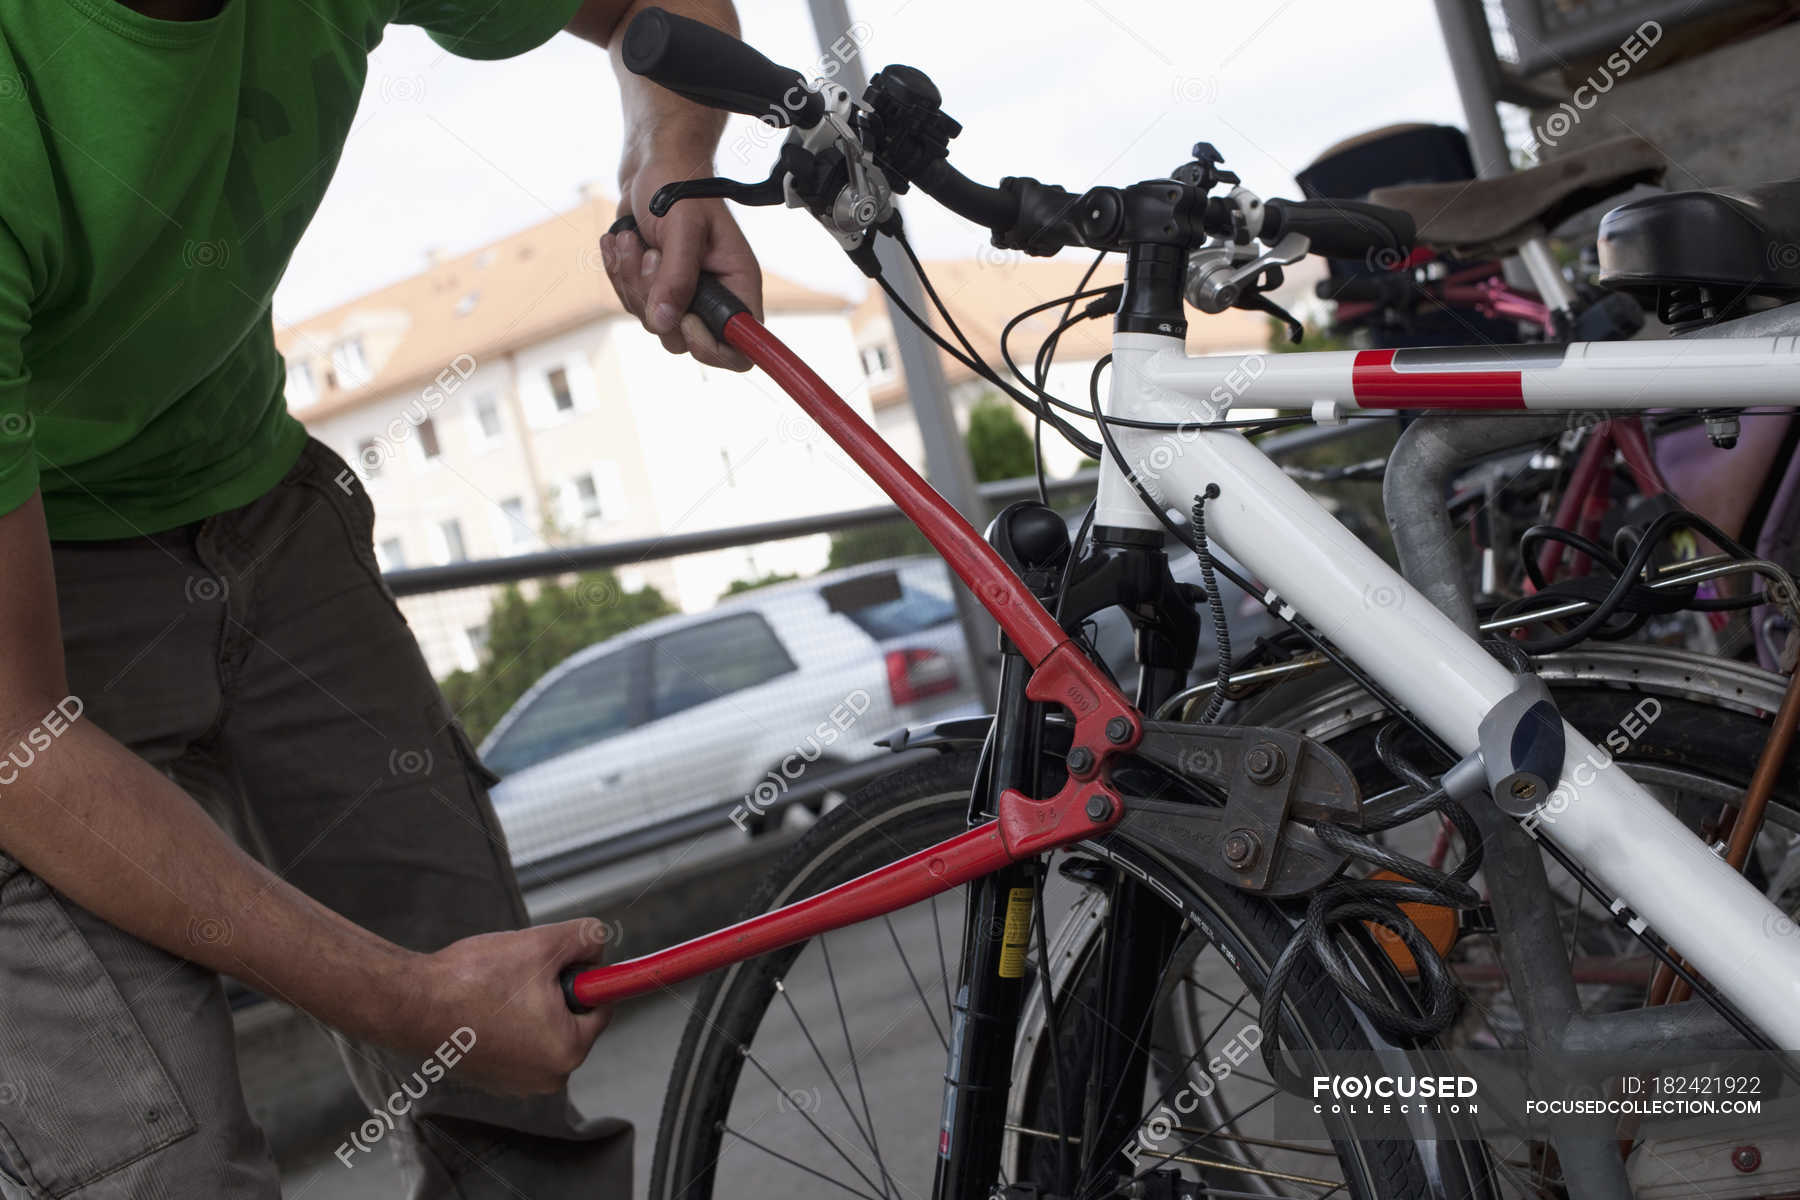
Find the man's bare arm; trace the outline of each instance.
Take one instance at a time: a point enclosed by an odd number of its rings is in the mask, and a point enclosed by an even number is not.
[[[750,365],[739,353],[714,341],[697,317],[685,314],[701,269],[717,274],[760,318],[762,310],[761,276],[751,249],[721,200],[684,200],[659,220],[647,211],[650,197],[667,182],[713,174],[713,156],[724,126],[724,113],[688,101],[626,70],[620,49],[630,20],[652,0],[587,0],[568,27],[568,31],[609,50],[622,97],[625,144],[620,165],[621,212],[635,216],[641,233],[610,235],[602,239],[603,260],[620,299],[673,353],[692,352],[700,362],[742,370]],[[730,0],[661,0],[660,6],[735,34],[740,30]]]
[[[169,952],[236,976],[348,1033],[403,1050],[428,1052],[461,1024],[475,1029],[478,1041],[463,1070],[472,1080],[505,1091],[552,1091],[581,1060],[605,1019],[568,1014],[553,977],[561,964],[598,955],[579,922],[468,939],[431,956],[409,952],[339,916],[278,878],[235,845],[189,795],[90,722],[70,713],[50,550],[40,498],[34,495],[24,506],[0,517],[0,748],[28,744],[38,751],[27,768],[10,761],[0,787],[0,847],[53,888],[103,919]],[[520,982],[535,975],[541,985],[521,989]]]

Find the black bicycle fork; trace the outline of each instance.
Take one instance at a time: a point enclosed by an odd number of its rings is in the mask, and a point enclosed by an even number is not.
[[[1138,1123],[1150,1060],[1147,1050],[1162,973],[1179,930],[1179,918],[1134,880],[1112,873],[1100,987],[1080,996],[1046,996],[1063,1022],[1086,1024],[1083,1061],[1058,1061],[1041,1084],[1057,1089],[1057,1115],[1080,1116],[1079,1144],[1068,1143],[1068,1121],[1049,1131],[1016,1131],[1024,1138],[1052,1134],[1060,1146],[1058,1179],[1031,1181],[1045,1200],[1072,1196],[1095,1179],[1131,1170],[1127,1152]],[[935,1200],[989,1200],[998,1187],[1017,1028],[1028,985],[1034,914],[1039,909],[1040,863],[1027,860],[968,884],[961,964],[953,1005],[934,1189]],[[1134,613],[1141,670],[1137,702],[1147,712],[1184,684],[1193,662],[1198,623],[1188,598],[1170,578],[1160,537],[1096,529],[1093,552],[1076,565],[1067,589],[1062,578],[1069,549],[1062,518],[1035,504],[1016,504],[998,514],[987,536],[1047,604],[1064,595],[1065,626],[1114,604]],[[1044,794],[1044,706],[1025,697],[1030,666],[1004,638],[995,719],[971,808],[990,812],[1005,789]],[[1049,1032],[1043,1044],[1050,1055],[1066,1054],[1066,1041]]]

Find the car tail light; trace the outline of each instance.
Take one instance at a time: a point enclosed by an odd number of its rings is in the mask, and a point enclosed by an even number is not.
[[[899,706],[955,690],[959,683],[955,664],[948,658],[935,650],[914,648],[889,651],[885,656],[892,702]]]

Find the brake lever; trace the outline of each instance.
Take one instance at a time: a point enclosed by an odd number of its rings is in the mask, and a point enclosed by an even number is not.
[[[779,160],[770,175],[762,181],[751,183],[720,177],[708,177],[666,183],[653,194],[649,206],[651,214],[659,218],[665,216],[673,205],[680,200],[718,198],[749,206],[773,206],[785,203],[783,180],[788,170],[783,160]]]
[[[1241,309],[1265,312],[1283,324],[1289,344],[1298,345],[1304,340],[1304,327],[1300,321],[1289,312],[1260,292],[1249,292],[1241,295],[1234,306]]]

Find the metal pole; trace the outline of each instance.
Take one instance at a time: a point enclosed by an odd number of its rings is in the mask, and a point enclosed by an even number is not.
[[[909,399],[920,431],[926,459],[926,474],[933,487],[978,529],[983,528],[988,515],[977,489],[966,445],[958,430],[937,347],[889,301],[888,308]],[[961,622],[982,698],[994,697],[998,626],[964,587],[954,587]],[[927,314],[924,293],[901,252],[889,239],[877,239],[876,252],[883,274],[914,312]],[[852,24],[845,0],[808,0],[821,52],[838,61],[834,46],[842,46]],[[858,54],[843,61],[834,81],[859,98],[867,85],[867,72]]]
[[[1511,173],[1512,164],[1497,110],[1499,68],[1482,0],[1434,0],[1437,14],[1465,117],[1471,149],[1479,178],[1489,178]]]
[[[1482,0],[1434,0],[1440,27],[1464,112],[1470,148],[1479,178],[1491,178],[1511,173],[1513,166],[1497,110],[1500,68]],[[1519,258],[1509,256],[1502,266],[1506,281],[1516,287],[1532,286],[1532,278]]]

